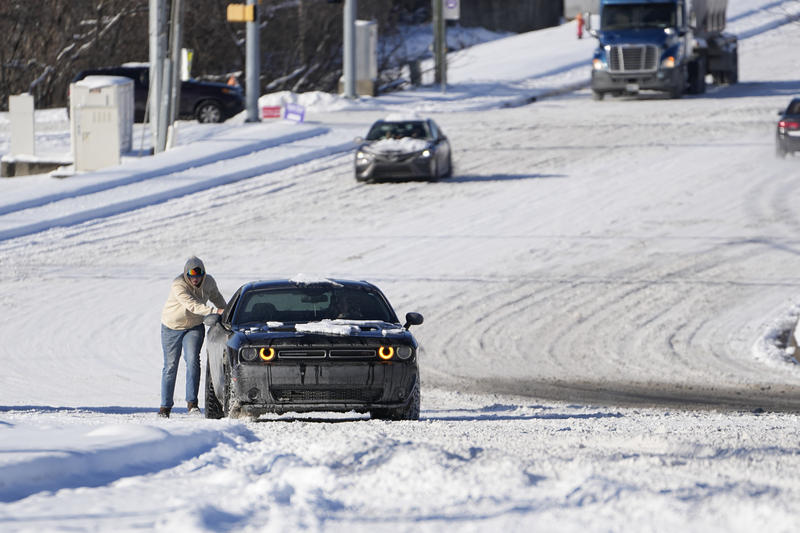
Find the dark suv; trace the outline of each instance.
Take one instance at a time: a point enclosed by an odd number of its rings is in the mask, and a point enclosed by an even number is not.
[[[243,92],[240,86],[194,80],[181,81],[179,112],[179,118],[190,119],[194,118],[203,123],[213,123],[222,122],[244,110],[244,101]],[[134,82],[134,121],[143,123],[147,101],[149,85],[149,66],[145,64],[136,64],[83,70],[71,81],[76,82],[90,75],[119,76],[131,78]],[[150,109],[150,116],[155,115]]]
[[[784,111],[779,111],[780,118],[777,125],[776,136],[776,153],[778,157],[783,157],[796,151],[800,151],[800,98],[794,98]]]

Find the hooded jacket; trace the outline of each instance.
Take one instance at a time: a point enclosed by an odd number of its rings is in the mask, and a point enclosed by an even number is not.
[[[183,270],[183,274],[176,277],[172,282],[167,300],[162,311],[161,323],[170,329],[181,330],[190,329],[202,323],[204,316],[214,313],[216,309],[206,304],[209,300],[218,308],[224,308],[226,303],[213,277],[206,273],[203,262],[198,258],[193,256],[188,259]],[[205,274],[199,286],[195,287],[189,279],[188,272],[194,268],[201,268]]]

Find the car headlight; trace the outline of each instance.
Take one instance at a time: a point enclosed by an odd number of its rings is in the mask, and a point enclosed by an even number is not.
[[[251,362],[255,361],[258,356],[256,348],[243,348],[240,352],[240,356],[242,360],[247,362]]]
[[[394,357],[395,351],[392,346],[380,346],[378,350],[378,355],[382,360],[386,361],[390,360]]]
[[[273,347],[264,347],[259,349],[259,357],[264,361],[270,361],[275,358],[276,352]]]
[[[595,70],[601,70],[605,69],[605,65],[604,61],[598,58],[594,58],[592,63],[594,71]]]
[[[673,56],[667,56],[662,60],[661,64],[662,68],[674,68],[675,66],[675,57]]]
[[[367,161],[373,158],[374,156],[369,153],[360,150],[356,152],[356,158],[359,160],[363,160]]]
[[[404,346],[399,346],[396,350],[396,354],[399,359],[404,360],[409,359],[413,354],[413,349],[409,346],[402,345]]]
[[[420,157],[423,158],[427,158],[431,157],[432,153],[430,149],[425,149],[420,153]]]

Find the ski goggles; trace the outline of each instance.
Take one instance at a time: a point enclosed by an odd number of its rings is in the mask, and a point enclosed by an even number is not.
[[[198,277],[203,276],[204,272],[201,268],[191,268],[187,273],[188,276],[193,277]]]

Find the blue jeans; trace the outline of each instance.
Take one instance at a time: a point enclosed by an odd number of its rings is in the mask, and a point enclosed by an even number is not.
[[[164,364],[162,372],[161,393],[161,406],[172,408],[173,404],[173,397],[178,367],[182,351],[186,366],[186,402],[197,402],[201,375],[200,360],[200,351],[204,340],[205,332],[203,324],[187,330],[173,330],[161,324],[161,338],[164,357]]]

